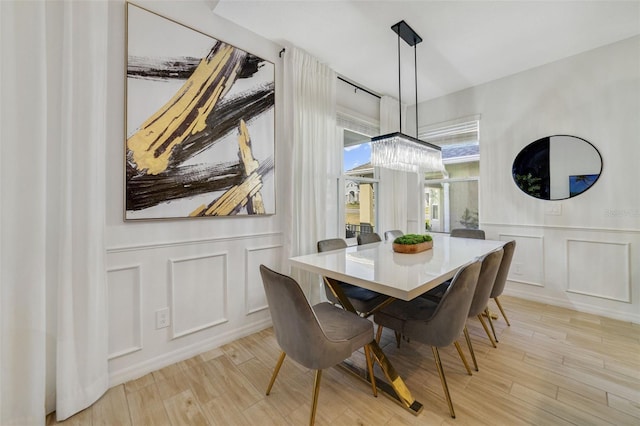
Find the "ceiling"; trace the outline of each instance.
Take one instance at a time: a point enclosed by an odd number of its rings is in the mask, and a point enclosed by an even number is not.
[[[424,39],[417,45],[418,101],[420,102],[510,75],[640,34],[640,0],[632,1],[420,1],[388,0],[384,1],[310,0],[285,1],[277,0],[254,1],[250,0],[204,0],[210,2],[215,13],[281,45],[291,44],[303,49],[331,67],[341,76],[377,93],[398,97],[398,38],[389,27],[403,19]],[[414,49],[401,41],[401,77],[403,102],[414,104]]]

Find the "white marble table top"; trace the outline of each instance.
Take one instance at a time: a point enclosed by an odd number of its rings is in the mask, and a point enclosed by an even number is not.
[[[331,251],[300,256],[289,258],[292,266],[365,288],[403,300],[410,300],[454,276],[458,269],[476,258],[504,246],[504,241],[483,240],[451,237],[447,234],[437,234],[432,234],[434,245],[432,249],[416,254],[402,254],[393,252],[391,242],[381,242]]]

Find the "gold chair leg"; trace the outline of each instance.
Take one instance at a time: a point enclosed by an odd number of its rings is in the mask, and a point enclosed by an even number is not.
[[[477,316],[483,327],[491,343],[494,348],[497,348],[497,346],[483,318],[482,314],[480,314]]]
[[[384,327],[382,325],[378,325],[377,331],[376,333],[376,337],[375,339],[378,344],[380,343],[382,332]]]
[[[465,356],[464,355],[458,342],[459,341],[455,341],[454,344],[464,365],[466,370],[467,370],[468,375],[472,375],[472,373]]]
[[[472,345],[467,326],[465,325],[463,332],[464,332],[465,339],[471,355],[475,370],[479,371],[478,365]]]
[[[313,393],[312,402],[310,422],[310,426],[314,426],[317,404],[318,400],[319,392],[322,370],[316,370]]]
[[[273,373],[265,395],[269,395],[270,392],[277,376],[284,360],[286,356],[286,352],[282,351],[279,358]]]
[[[450,412],[451,417],[455,419],[455,414],[448,388],[441,361],[439,355],[438,349],[434,346],[432,346],[432,349],[437,369],[440,377],[444,392],[446,397]]]
[[[373,365],[373,357],[371,351],[370,345],[368,344],[364,346],[365,354],[369,376],[372,387],[373,395],[377,398],[377,390],[374,372]]]
[[[493,324],[493,320],[490,314],[488,307],[485,310],[485,314],[487,318],[494,337],[494,339],[496,343],[499,342],[495,329],[494,325]]]
[[[494,299],[498,307],[508,326],[510,326],[510,323],[504,311],[500,302],[499,301],[498,297],[495,297]]]

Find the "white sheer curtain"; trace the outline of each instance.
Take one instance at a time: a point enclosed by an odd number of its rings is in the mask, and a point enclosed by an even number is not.
[[[289,228],[287,245],[289,254],[293,256],[315,252],[317,240],[326,238],[326,219],[330,207],[327,202],[327,189],[330,184],[331,168],[328,160],[335,157],[335,150],[338,143],[336,135],[336,75],[334,71],[305,52],[295,47],[286,47],[284,75],[285,117],[290,121],[286,123],[286,150],[291,166],[291,178],[290,208],[286,218]],[[317,280],[311,275],[294,269],[291,274],[311,292],[306,295],[313,301],[319,299]]]
[[[106,289],[104,250],[105,204],[106,57],[108,28],[108,2],[46,1],[1,1],[0,6],[0,200],[0,231],[3,235],[0,250],[0,425],[44,424],[46,412],[56,408],[58,419],[63,419],[94,403],[108,389]]]
[[[378,209],[380,217],[377,231],[381,236],[386,230],[399,229],[406,233],[409,232],[408,228],[408,205],[407,182],[410,173],[383,168],[379,168],[379,207]],[[394,98],[387,96],[382,96],[380,102],[380,133],[381,135],[401,130],[399,108],[403,107],[403,122],[406,115],[406,105],[400,106],[398,101]],[[404,122],[401,127],[404,129]]]

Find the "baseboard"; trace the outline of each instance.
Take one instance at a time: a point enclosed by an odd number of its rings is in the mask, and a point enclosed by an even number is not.
[[[271,326],[272,322],[270,318],[253,323],[226,333],[201,341],[196,344],[190,345],[171,352],[166,353],[137,364],[129,366],[123,369],[109,373],[109,387],[113,387],[128,381],[139,378],[149,373],[168,366],[177,362],[185,360],[204,352],[214,349],[241,338],[260,331]]]

